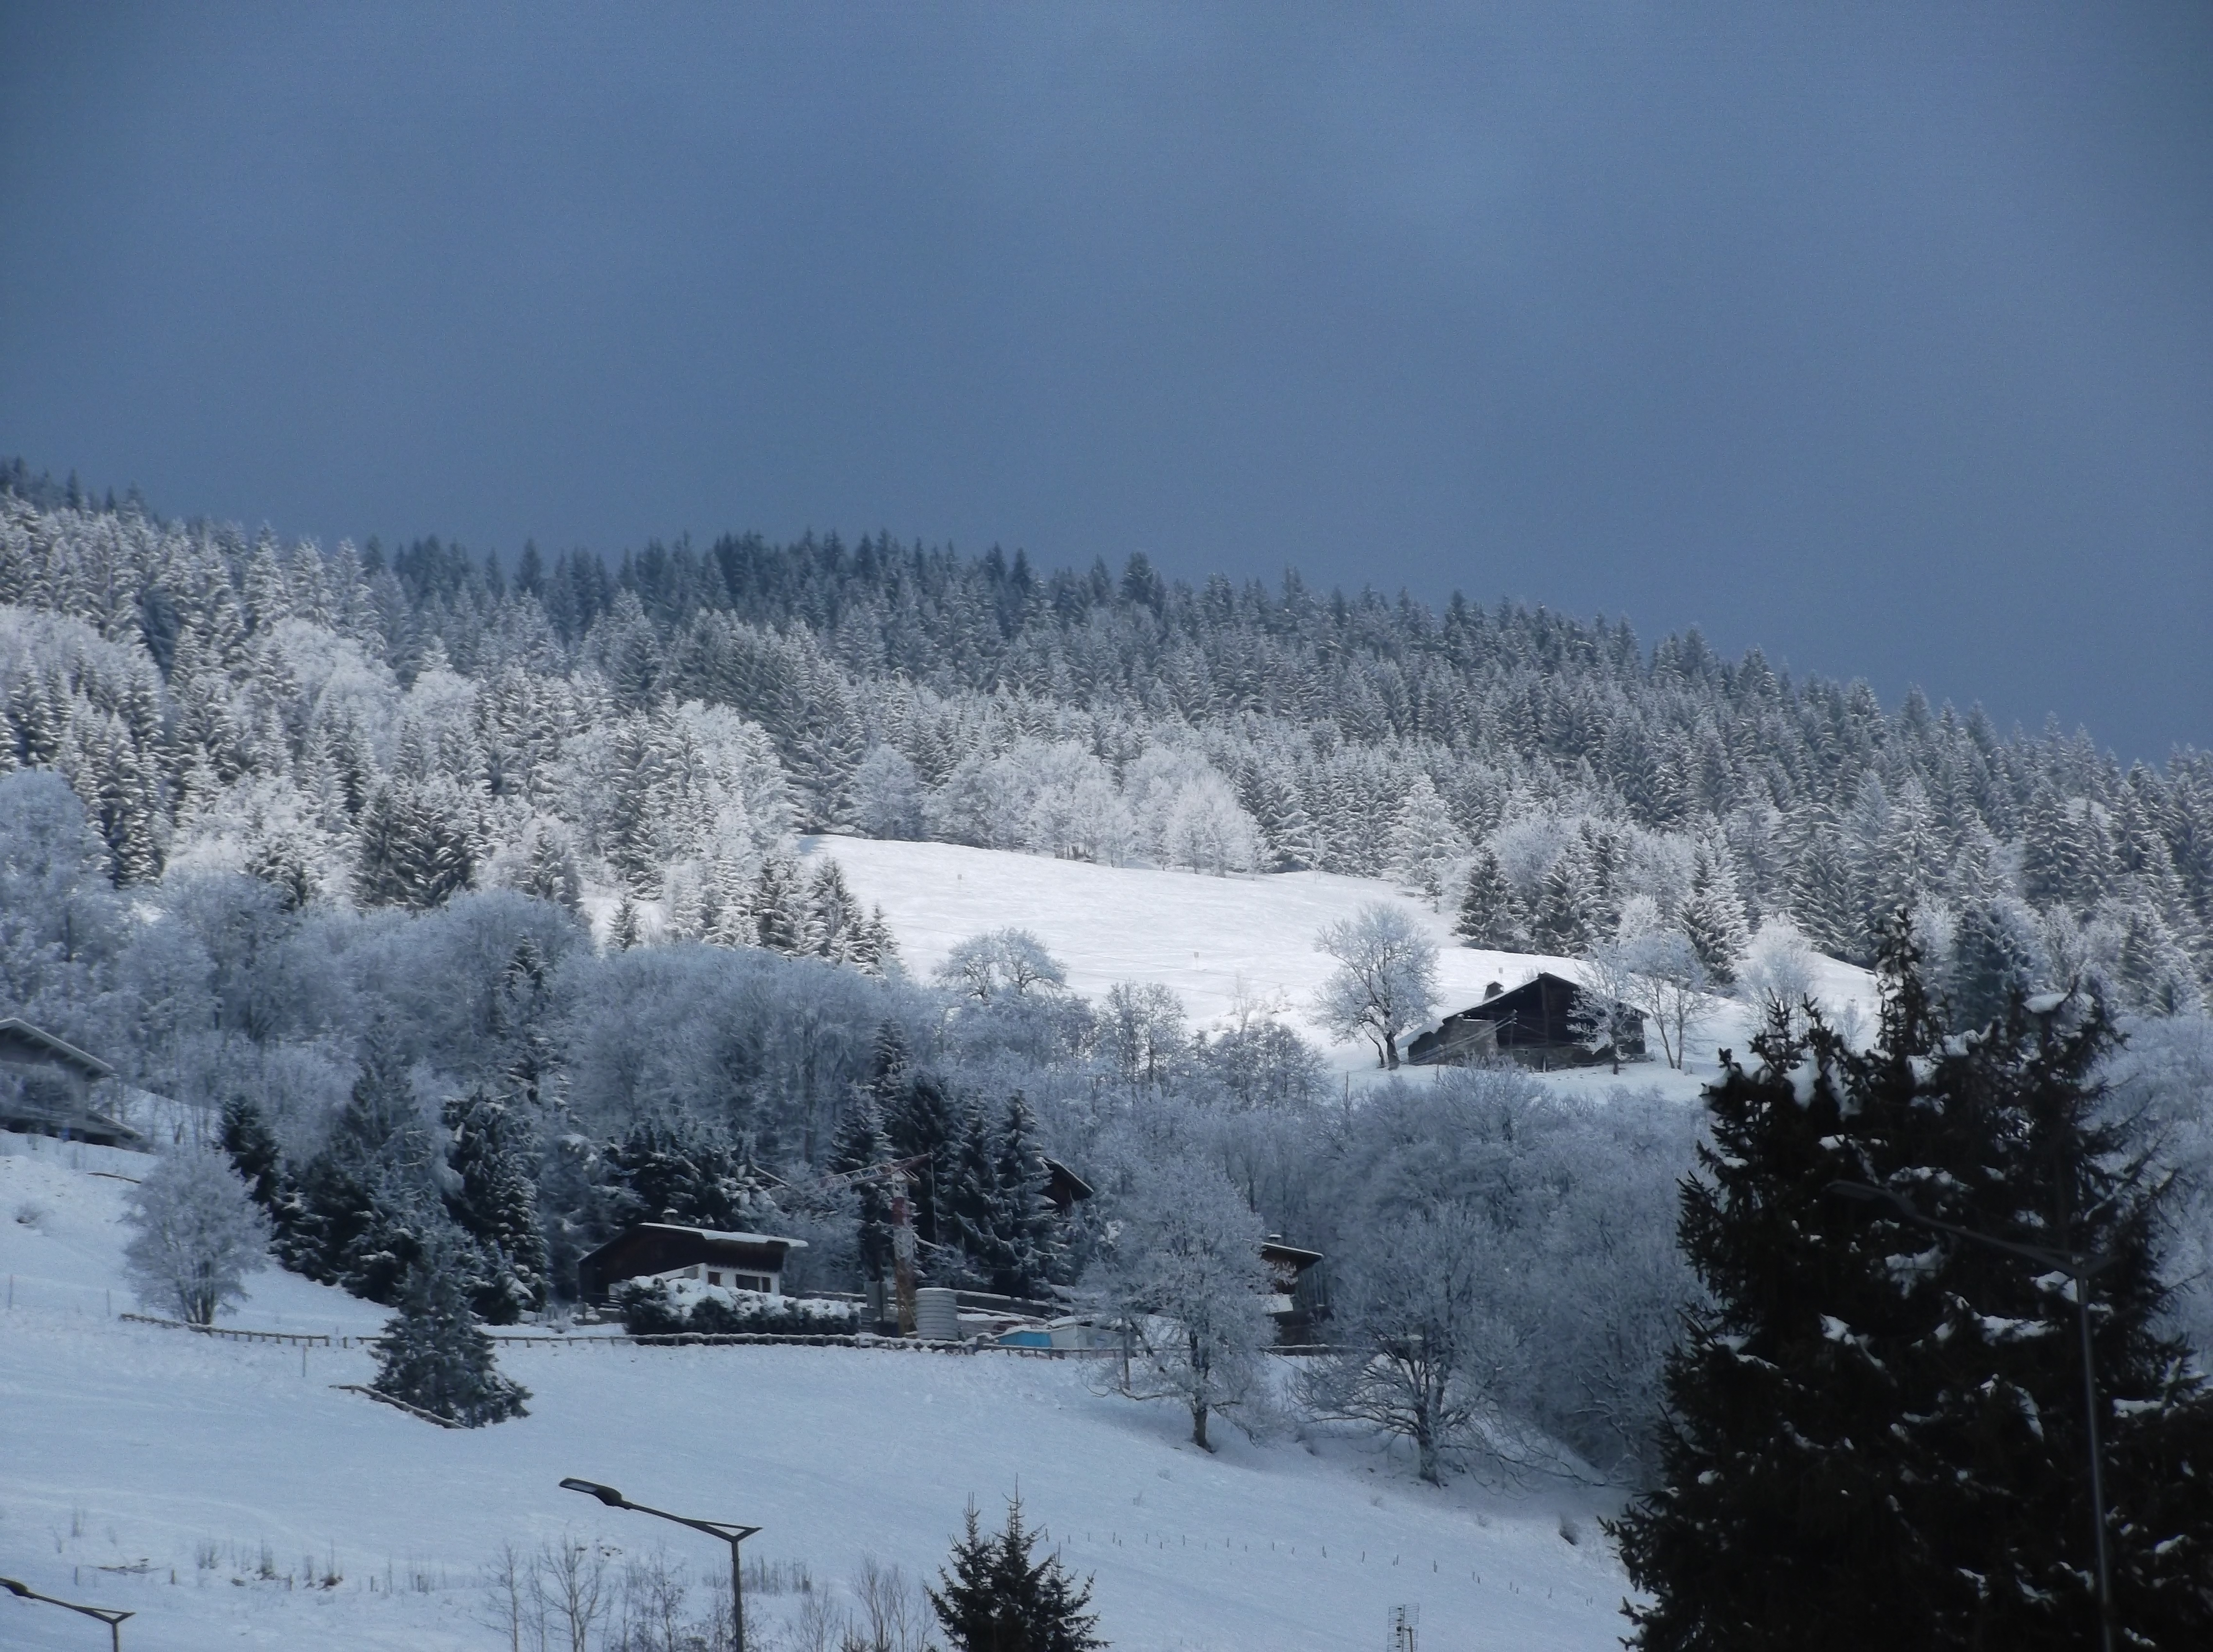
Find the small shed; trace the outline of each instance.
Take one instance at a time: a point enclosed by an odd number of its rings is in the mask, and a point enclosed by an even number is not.
[[[1045,1198],[1064,1218],[1070,1214],[1075,1204],[1093,1197],[1094,1189],[1070,1168],[1056,1160],[1046,1156],[1042,1161],[1048,1178],[1045,1192]]]
[[[615,1285],[629,1279],[673,1277],[695,1277],[710,1285],[781,1295],[781,1276],[788,1253],[806,1248],[806,1242],[795,1238],[699,1228],[659,1222],[641,1222],[578,1259],[579,1295],[588,1302],[605,1302]]]
[[[1614,1048],[1590,1043],[1582,1027],[1596,1000],[1582,984],[1549,972],[1539,972],[1529,981],[1510,991],[1493,991],[1481,1003],[1447,1016],[1438,1027],[1415,1039],[1408,1047],[1408,1061],[1414,1064],[1463,1064],[1494,1054],[1539,1068],[1585,1065],[1645,1054],[1642,1014],[1625,1004],[1613,1005],[1613,1024],[1622,1030]]]
[[[101,1145],[135,1148],[143,1144],[139,1132],[93,1106],[94,1087],[115,1078],[115,1070],[103,1060],[18,1017],[0,1018],[0,1129],[52,1136]]]
[[[1268,1308],[1276,1326],[1277,1344],[1286,1345],[1307,1344],[1314,1339],[1316,1324],[1328,1317],[1326,1271],[1320,1267],[1325,1259],[1322,1253],[1283,1243],[1280,1236],[1271,1234],[1261,1244],[1260,1253],[1273,1287]]]

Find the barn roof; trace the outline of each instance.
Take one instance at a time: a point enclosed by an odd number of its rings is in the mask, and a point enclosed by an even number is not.
[[[11,1042],[29,1045],[65,1064],[75,1067],[89,1079],[101,1080],[113,1076],[116,1070],[102,1060],[21,1019],[11,1016],[0,1020],[0,1046]]]

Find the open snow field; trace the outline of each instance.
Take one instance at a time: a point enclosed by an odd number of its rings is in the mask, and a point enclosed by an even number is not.
[[[1445,1011],[1478,1004],[1490,982],[1510,990],[1544,969],[1574,978],[1573,960],[1463,948],[1451,934],[1452,918],[1384,881],[1314,872],[1212,877],[1181,871],[1111,867],[951,844],[822,836],[804,840],[808,854],[836,858],[863,904],[881,906],[911,970],[926,976],[966,936],[1009,926],[1031,930],[1066,967],[1071,989],[1094,999],[1119,980],[1157,981],[1179,993],[1195,1027],[1227,1015],[1241,995],[1280,1001],[1287,1021],[1327,1052],[1333,1067],[1357,1082],[1376,1070],[1369,1044],[1338,1044],[1313,1019],[1310,1005],[1334,962],[1314,948],[1318,931],[1378,900],[1397,906],[1423,924],[1440,944],[1439,981]],[[1717,1000],[1710,1024],[1691,1041],[1687,1071],[1670,1074],[1656,1057],[1615,1077],[1602,1071],[1556,1076],[1552,1082],[1578,1087],[1631,1082],[1640,1088],[1657,1085],[1688,1101],[1713,1074],[1716,1047],[1743,1049],[1751,1025],[1741,1006]],[[1819,995],[1834,1015],[1853,1005],[1871,1025],[1875,997],[1869,972],[1826,958],[1819,961]]]
[[[1091,1393],[1077,1365],[1006,1356],[777,1348],[642,1350],[608,1344],[503,1351],[503,1367],[534,1391],[528,1418],[473,1432],[442,1430],[327,1385],[369,1378],[369,1355],[292,1346],[233,1343],[111,1318],[134,1307],[119,1275],[124,1181],[145,1162],[129,1154],[0,1134],[0,1271],[14,1279],[14,1306],[0,1318],[0,1573],[64,1597],[134,1611],[123,1643],[143,1652],[234,1648],[492,1649],[509,1643],[484,1621],[479,1568],[505,1539],[527,1547],[567,1532],[637,1553],[660,1545],[711,1573],[723,1551],[705,1539],[556,1489],[563,1475],[599,1478],[674,1510],[760,1523],[748,1555],[806,1564],[816,1579],[838,1588],[866,1555],[931,1575],[972,1496],[991,1518],[1016,1488],[1077,1573],[1094,1575],[1102,1631],[1118,1648],[1265,1651],[1386,1647],[1390,1609],[1418,1606],[1425,1649],[1599,1649],[1615,1645],[1625,1579],[1594,1529],[1594,1495],[1552,1481],[1515,1490],[1418,1489],[1404,1466],[1352,1442],[1250,1443],[1226,1427],[1215,1457],[1190,1448],[1179,1413]],[[273,1271],[230,1325],[372,1331],[380,1309]],[[0,1646],[43,1652],[106,1647],[106,1631],[90,1619],[0,1596]],[[790,1595],[749,1600],[749,1620],[771,1631],[796,1607]],[[344,1579],[330,1589],[305,1587],[309,1562]]]
[[[1180,1413],[1093,1393],[1079,1365],[1006,1356],[783,1348],[643,1350],[579,1338],[560,1349],[508,1346],[503,1363],[533,1392],[529,1418],[475,1432],[444,1431],[329,1386],[372,1375],[365,1350],[235,1343],[118,1320],[137,1307],[120,1277],[123,1197],[146,1161],[127,1153],[0,1134],[0,1264],[10,1303],[0,1320],[0,1573],[64,1596],[135,1611],[124,1644],[186,1652],[225,1646],[489,1649],[509,1643],[489,1625],[479,1574],[498,1546],[574,1535],[634,1556],[660,1546],[710,1576],[722,1552],[704,1539],[557,1490],[564,1474],[602,1479],[665,1508],[761,1523],[751,1556],[800,1564],[836,1591],[867,1557],[931,1576],[972,1497],[992,1519],[1016,1488],[1078,1574],[1094,1575],[1102,1632],[1123,1649],[1238,1648],[1242,1652],[1386,1646],[1392,1608],[1418,1606],[1425,1649],[1597,1649],[1616,1645],[1625,1580],[1594,1528],[1603,1497],[1565,1484],[1420,1490],[1403,1462],[1341,1436],[1254,1444],[1225,1427],[1216,1456],[1188,1447]],[[1447,918],[1380,881],[1312,873],[1219,879],[927,844],[820,838],[807,852],[836,856],[863,901],[881,905],[912,970],[926,974],[966,936],[1015,924],[1036,932],[1087,997],[1125,979],[1167,984],[1202,1027],[1247,1000],[1274,1000],[1356,1085],[1375,1070],[1366,1045],[1331,1045],[1308,1009],[1331,964],[1311,943],[1320,927],[1379,899],[1401,906],[1436,935],[1446,1009],[1570,961],[1456,947]],[[381,1329],[382,1309],[272,1270],[226,1325],[357,1338]],[[1649,1063],[1549,1076],[1562,1087],[1653,1086],[1692,1100],[1722,1044],[1742,1045],[1742,1010],[1720,1003],[1685,1074]],[[0,1596],[0,1647],[63,1650],[107,1644],[91,1620]],[[1834,1014],[1872,1017],[1867,973],[1823,960],[1820,992]],[[776,1646],[800,1596],[752,1600],[758,1645]]]

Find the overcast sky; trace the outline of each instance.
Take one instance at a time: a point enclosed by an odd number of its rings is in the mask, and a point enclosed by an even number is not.
[[[498,552],[809,527],[1026,549],[1047,567],[1144,552],[1174,575],[1277,576],[1627,615],[1648,641],[1693,623],[1729,653],[1756,643],[1796,670],[1868,678],[1892,705],[1908,683],[2034,728],[2051,713],[2131,757],[2213,742],[2213,16],[2204,4],[1300,6],[0,6],[0,451],[102,486],[139,484],[158,508],[325,538],[437,534]]]

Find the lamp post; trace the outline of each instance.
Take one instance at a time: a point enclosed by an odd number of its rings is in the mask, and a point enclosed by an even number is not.
[[[2081,1350],[2095,1545],[2101,1652],[2113,1652],[2112,1605],[2096,1386],[2088,1300],[2090,1281],[2115,1259],[2103,1253],[2085,1254],[2011,1241],[1928,1216],[1894,1192],[1864,1183],[1842,1180],[1829,1183],[1825,1191],[1834,1197],[1879,1207],[1897,1220],[2013,1255],[2066,1275],[2074,1283]]]
[[[730,1551],[735,1652],[745,1652],[746,1643],[742,1603],[742,1574],[740,1546],[744,1539],[764,1528],[732,1523],[690,1518],[631,1502],[612,1486],[574,1478],[564,1478],[558,1483],[561,1488],[592,1496],[608,1507],[649,1514],[702,1532],[729,1543]]]
[[[15,1579],[0,1577],[0,1588],[21,1599],[53,1604],[101,1621],[110,1628],[112,1652],[120,1652],[120,1622],[135,1614],[131,1612],[80,1605],[40,1594]]]

